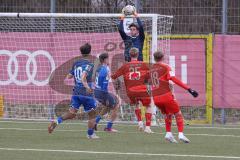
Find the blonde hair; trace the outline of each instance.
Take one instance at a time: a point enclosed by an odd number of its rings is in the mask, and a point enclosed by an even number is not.
[[[134,58],[137,58],[138,57],[139,49],[135,47],[134,47],[129,50],[130,56],[130,57]]]

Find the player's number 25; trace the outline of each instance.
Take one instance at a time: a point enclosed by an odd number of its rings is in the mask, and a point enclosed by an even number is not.
[[[141,75],[140,71],[138,69],[141,67],[130,67],[129,70],[129,79],[132,80],[139,80]]]

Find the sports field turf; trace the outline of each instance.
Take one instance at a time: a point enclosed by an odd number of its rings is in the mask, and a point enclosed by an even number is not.
[[[187,137],[191,140],[191,144],[185,144],[181,143],[175,144],[170,144],[164,140],[164,127],[153,127],[154,134],[147,134],[137,131],[136,126],[130,125],[116,125],[115,128],[119,130],[119,133],[106,133],[102,131],[105,126],[99,126],[99,130],[97,134],[101,138],[97,140],[90,140],[86,138],[86,123],[66,123],[58,127],[53,134],[49,135],[47,132],[47,127],[48,123],[44,122],[20,122],[12,121],[8,122],[4,121],[0,121],[0,159],[3,160],[95,160],[151,160],[182,160],[223,159],[240,159],[240,126],[226,126],[214,127],[214,128],[206,126],[186,126],[185,131]],[[174,126],[174,131],[176,134],[176,129]]]

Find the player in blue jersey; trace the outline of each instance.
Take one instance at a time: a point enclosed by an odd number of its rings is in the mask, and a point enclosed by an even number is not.
[[[137,24],[133,23],[129,25],[130,33],[130,35],[128,35],[124,32],[124,28],[123,23],[124,16],[122,16],[120,22],[118,26],[118,29],[122,39],[123,39],[125,46],[124,54],[125,58],[125,61],[130,62],[131,59],[129,51],[131,47],[132,49],[133,47],[138,48],[139,52],[138,59],[138,61],[143,61],[143,56],[142,52],[145,38],[143,25],[140,19],[137,15],[137,13],[134,13],[135,18],[136,16]]]
[[[99,58],[101,65],[97,68],[96,72],[95,81],[95,91],[94,89],[95,98],[102,104],[102,108],[99,114],[96,118],[95,130],[96,128],[97,130],[97,125],[102,118],[102,116],[106,114],[109,110],[112,110],[111,115],[111,117],[107,124],[106,128],[103,130],[110,132],[116,132],[118,131],[112,128],[113,123],[117,116],[117,112],[119,107],[117,97],[112,94],[108,92],[108,85],[110,78],[110,70],[108,65],[109,63],[109,57],[107,53],[102,53],[99,57]]]
[[[74,87],[72,96],[71,101],[71,105],[69,109],[69,111],[65,112],[63,115],[58,117],[57,120],[51,122],[48,128],[49,133],[52,133],[56,126],[62,123],[63,121],[74,118],[81,105],[84,107],[84,111],[88,113],[89,120],[88,121],[88,126],[87,137],[91,139],[99,138],[99,137],[95,135],[94,131],[96,112],[95,110],[96,106],[96,102],[93,95],[93,87],[92,78],[94,63],[90,62],[88,58],[91,52],[91,45],[87,43],[80,47],[80,50],[83,58],[77,61],[73,64],[72,68],[67,76],[68,79],[74,78],[75,85]]]

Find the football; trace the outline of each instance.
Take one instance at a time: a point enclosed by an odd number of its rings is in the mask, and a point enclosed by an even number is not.
[[[126,16],[128,16],[133,15],[136,10],[136,8],[135,7],[131,5],[129,5],[125,6],[122,10],[122,13]]]

